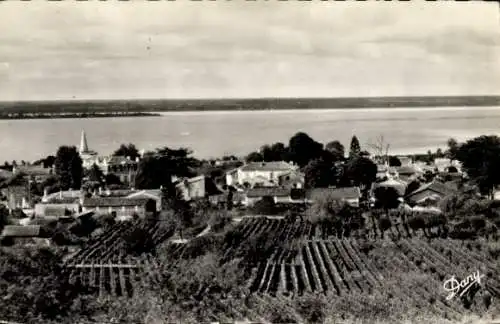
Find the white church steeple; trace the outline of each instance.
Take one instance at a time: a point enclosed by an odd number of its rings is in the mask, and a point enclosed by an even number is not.
[[[81,138],[79,150],[79,153],[88,153],[89,151],[86,136],[84,129],[83,131],[82,129]]]

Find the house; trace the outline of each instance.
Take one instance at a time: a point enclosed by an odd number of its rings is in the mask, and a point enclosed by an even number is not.
[[[377,170],[376,179],[378,180],[382,180],[389,179],[390,177],[388,164],[377,164]]]
[[[401,166],[408,166],[412,165],[413,161],[411,157],[405,156],[397,156],[397,157],[401,163]]]
[[[46,203],[59,200],[69,200],[80,199],[83,195],[84,193],[78,190],[74,190],[60,191],[49,194],[48,193],[47,189],[44,189],[44,194],[42,198],[42,203]]]
[[[398,174],[399,179],[407,182],[411,182],[411,181],[416,179],[422,174],[421,170],[418,170],[415,166],[407,165],[405,166],[396,167],[396,170]]]
[[[316,188],[310,189],[306,191],[306,200],[310,203],[322,198],[325,197],[347,203],[349,205],[353,207],[359,207],[360,203],[360,200],[362,196],[361,191],[359,187],[344,187],[342,188]]]
[[[243,201],[243,205],[250,207],[254,205],[258,201],[266,197],[271,197],[275,203],[294,203],[299,201],[292,199],[291,194],[291,189],[274,187],[260,187],[254,188],[249,189],[246,193]],[[300,202],[304,202],[303,198]]]
[[[139,162],[139,158],[134,159],[124,156],[99,156],[97,152],[89,149],[86,136],[85,131],[82,131],[79,149],[79,154],[82,160],[82,164],[83,168],[89,170],[94,164],[102,171],[104,175],[110,174],[114,174],[119,177],[121,182],[128,185],[133,184],[133,180],[137,171]]]
[[[9,210],[20,209],[25,209],[32,208],[32,195],[30,194],[29,185],[25,183],[20,183],[18,184],[14,184],[7,187],[1,189],[2,196],[5,197],[4,203]]]
[[[202,175],[197,177],[182,179],[177,181],[176,187],[181,194],[184,200],[188,201],[193,199],[204,198],[213,195],[222,193],[217,187],[214,181],[209,177]]]
[[[142,218],[144,218],[152,213],[156,213],[156,201],[152,199],[142,198],[107,197],[100,197],[96,198],[84,198],[82,204],[82,212],[94,211],[98,214],[109,214],[116,213],[116,217],[122,217],[131,216],[135,214]]]
[[[303,188],[305,184],[305,175],[301,172],[297,170],[293,170],[278,176],[278,185],[281,187],[292,189],[293,188]]]
[[[162,189],[150,189],[146,190],[143,190],[132,192],[124,197],[127,199],[151,199],[155,201],[157,211],[161,211],[162,207],[162,203],[163,197],[161,190]]]
[[[209,196],[209,203],[214,206],[222,207],[222,208],[226,206],[229,199],[229,190],[222,193]],[[234,207],[243,206],[246,199],[246,192],[232,191],[232,203]]]
[[[461,164],[459,161],[446,158],[436,158],[433,163],[438,172],[449,172],[450,167],[452,167],[458,171],[456,172],[461,172]]]
[[[246,185],[251,187],[258,186],[277,186],[279,182],[279,177],[294,171],[298,170],[298,167],[284,161],[275,161],[271,162],[254,162],[248,163],[235,170],[232,170],[226,173],[226,183],[229,185],[239,185],[241,186]]]
[[[444,183],[438,181],[434,181],[423,185],[415,191],[406,196],[405,199],[410,206],[420,205],[421,206],[435,206],[445,197],[456,192],[457,191],[456,187],[449,186]]]
[[[376,188],[383,187],[387,188],[389,187],[393,188],[397,191],[400,196],[404,196],[407,187],[407,183],[401,180],[397,179],[389,179],[382,182],[374,183],[372,186],[372,192],[374,192]]]
[[[20,166],[14,166],[12,171],[14,175],[20,174],[26,179],[36,183],[40,183],[46,180],[53,175],[53,170],[50,168],[43,168],[42,166],[32,165],[22,165]]]
[[[1,237],[10,237],[14,238],[29,237],[39,237],[41,233],[41,226],[39,225],[29,225],[25,226],[15,225],[6,225],[3,230],[1,234]]]
[[[34,245],[40,246],[42,245],[46,246],[50,246],[50,239],[44,238],[45,236],[40,225],[28,225],[24,226],[16,225],[6,225],[0,235],[0,240],[11,239],[13,244]]]
[[[80,205],[81,201],[80,197],[71,198],[70,196],[65,198],[53,198],[49,201],[39,203],[35,205],[35,210],[34,212],[35,216],[39,217],[43,216],[56,217],[68,216],[74,214],[79,213],[81,208]]]

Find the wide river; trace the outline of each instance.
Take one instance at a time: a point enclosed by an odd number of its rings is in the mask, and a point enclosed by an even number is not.
[[[174,147],[190,147],[194,152],[196,157],[204,158],[221,156],[227,154],[244,155],[267,143],[281,142],[288,143],[289,138],[299,131],[305,132],[318,141],[325,143],[332,140],[340,140],[347,148],[353,135],[357,135],[362,145],[368,150],[367,144],[374,141],[378,136],[383,135],[387,143],[391,145],[390,153],[394,154],[426,152],[428,149],[445,148],[447,139],[453,137],[461,141],[476,136],[488,134],[500,134],[500,107],[452,107],[450,108],[421,108],[301,110],[248,111],[188,112],[163,112],[161,117],[64,119],[0,120],[0,164],[4,161],[21,160],[32,161],[50,154],[54,154],[60,145],[79,145],[81,131],[86,130],[89,147],[101,154],[110,154],[122,143],[134,143],[138,148],[146,150],[164,146]]]

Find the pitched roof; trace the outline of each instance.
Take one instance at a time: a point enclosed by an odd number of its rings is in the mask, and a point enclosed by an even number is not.
[[[313,199],[319,196],[327,195],[332,198],[340,200],[345,199],[358,199],[362,196],[359,187],[343,187],[341,188],[316,188],[310,189],[306,191],[306,197],[309,199]]]
[[[68,212],[66,208],[62,207],[49,206],[45,208],[44,213],[45,216],[65,216],[67,212]]]
[[[441,182],[437,181],[434,181],[423,185],[419,188],[407,196],[408,197],[418,194],[424,191],[429,190],[444,195],[448,195],[453,193],[457,191],[457,188],[455,188],[451,186]]]
[[[409,166],[400,166],[402,167],[397,167],[396,169],[399,175],[400,174],[413,174],[418,173],[418,171],[415,167]]]
[[[150,189],[148,190],[142,190],[133,192],[126,196],[124,197],[128,199],[134,198],[153,199],[160,199],[162,196],[161,190],[157,189]]]
[[[14,174],[22,173],[26,175],[30,175],[34,176],[39,175],[48,175],[52,174],[52,170],[49,168],[45,168],[38,166],[26,165],[24,166],[16,166],[14,170]]]
[[[110,157],[109,158],[107,161],[108,164],[115,165],[122,165],[133,164],[137,164],[137,162],[135,160],[129,159],[128,160],[126,156],[114,156],[114,155]]]
[[[56,201],[69,201],[69,198],[73,200],[80,197],[82,194],[80,191],[76,190],[66,190],[68,191],[63,191],[55,192],[43,197],[42,200],[43,201],[51,202]]]
[[[12,225],[8,225],[6,226],[5,226],[2,232],[1,236],[6,237],[36,237],[40,235],[40,231],[41,227],[40,225],[28,225],[24,226]]]
[[[240,168],[241,171],[283,171],[292,170],[296,168],[292,165],[284,161],[274,161],[272,162],[254,162],[248,163]]]
[[[290,189],[271,187],[266,188],[262,187],[263,188],[253,188],[248,190],[246,194],[246,196],[252,198],[268,196],[277,197],[284,197],[289,196],[291,192]]]
[[[85,207],[112,207],[133,206],[140,206],[145,204],[151,199],[143,198],[135,198],[113,197],[100,197],[98,198],[85,198],[82,205]]]

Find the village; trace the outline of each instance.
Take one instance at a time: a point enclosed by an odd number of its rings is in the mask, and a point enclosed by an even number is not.
[[[483,309],[495,313],[494,302],[500,294],[500,280],[497,274],[499,211],[495,164],[500,148],[500,139],[494,136],[481,136],[460,144],[450,138],[446,150],[406,156],[388,155],[388,145],[380,137],[376,145],[361,147],[358,137],[353,136],[348,148],[334,140],[325,145],[298,131],[288,142],[266,145],[242,158],[227,156],[219,159],[197,160],[189,149],[164,147],[148,152],[139,150],[132,144],[122,144],[113,154],[102,156],[91,149],[83,130],[79,146],[60,146],[56,154],[31,163],[6,162],[1,170],[1,215],[0,255],[8,265],[1,280],[11,289],[44,289],[44,301],[34,305],[31,297],[10,293],[3,299],[10,305],[3,314],[6,319],[17,319],[16,308],[33,308],[47,320],[70,321],[89,312],[104,321],[125,303],[132,302],[138,307],[112,317],[140,322],[148,308],[140,304],[163,294],[181,302],[173,304],[189,312],[190,322],[248,320],[263,322],[318,322],[317,316],[363,316],[368,310],[377,309],[388,300],[398,309],[419,307],[423,303],[436,308],[428,316],[441,315],[453,321]],[[458,302],[452,305],[438,289],[451,267],[464,276],[479,264],[485,278],[484,289],[476,285]],[[379,318],[399,318],[405,311],[380,310]],[[90,310],[73,311],[83,298],[91,298]],[[372,298],[374,290],[379,297],[363,301],[356,297],[357,289]],[[39,266],[45,279],[39,285],[33,273]],[[346,309],[331,302],[358,306],[360,311]],[[302,302],[313,303],[299,314],[295,313]],[[401,289],[413,292],[403,300]],[[198,299],[213,306],[194,305]],[[19,286],[17,278],[31,278]],[[478,149],[489,154],[478,157]],[[58,308],[57,312],[51,311],[48,304]],[[330,302],[322,298],[335,297]]]
[[[409,211],[440,213],[440,201],[445,197],[457,191],[460,183],[466,176],[462,171],[458,161],[447,158],[436,158],[430,162],[413,161],[410,156],[397,156],[382,163],[375,163],[377,168],[375,180],[365,195],[359,186],[315,188],[306,185],[306,176],[297,164],[288,161],[246,162],[235,158],[215,160],[204,162],[214,167],[223,167],[226,171],[216,177],[211,174],[202,174],[189,178],[172,177],[177,190],[185,201],[207,200],[212,206],[225,209],[234,207],[238,212],[237,217],[266,216],[255,214],[251,208],[258,202],[267,199],[278,205],[290,206],[311,203],[318,197],[325,195],[354,207],[376,205],[376,188],[392,188],[398,193],[399,207]],[[4,227],[1,238],[37,238],[40,234],[41,225],[50,222],[69,222],[83,217],[109,215],[120,221],[129,220],[135,217],[143,218],[161,212],[163,195],[161,188],[134,189],[134,182],[141,156],[101,156],[89,149],[85,132],[83,130],[78,150],[85,172],[97,166],[104,176],[113,175],[121,185],[119,189],[103,184],[91,190],[82,185],[82,189],[60,190],[49,194],[47,187],[43,189],[43,196],[32,195],[31,187],[45,182],[55,175],[52,167],[26,164],[13,167],[11,171],[1,169],[1,175],[5,181],[1,189],[2,201],[12,217],[12,223]],[[8,183],[13,177],[18,180]]]

